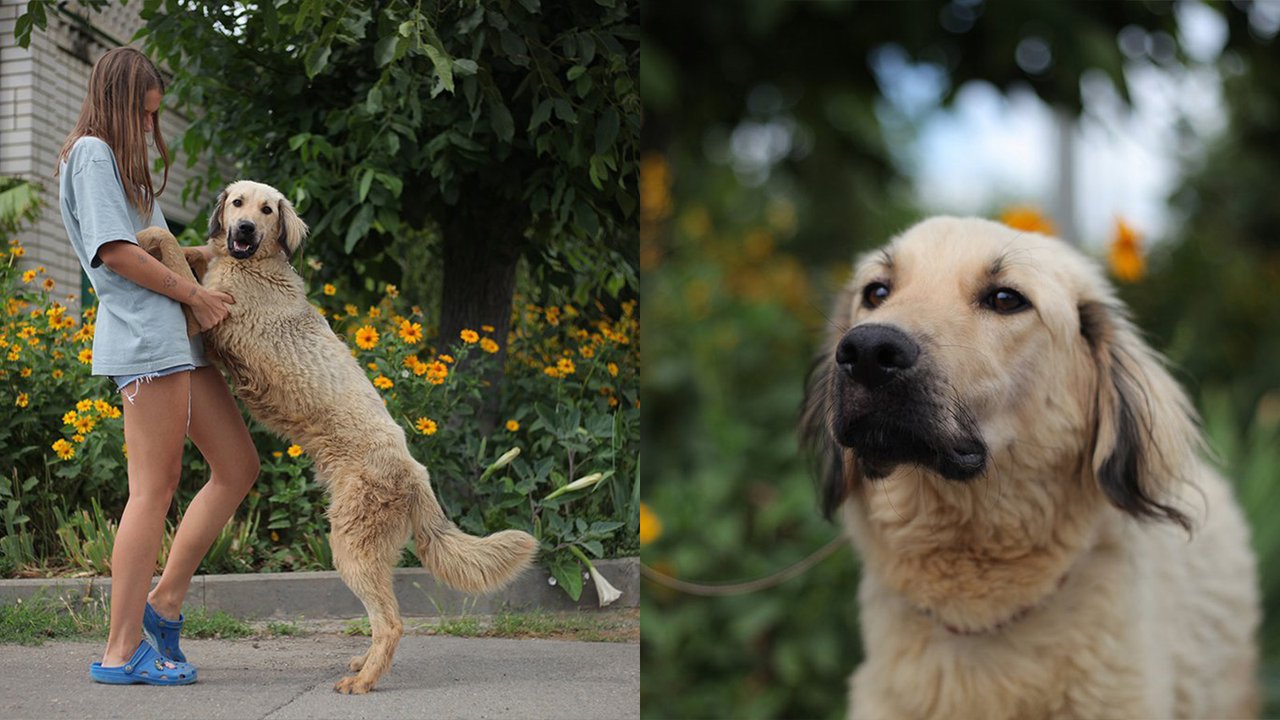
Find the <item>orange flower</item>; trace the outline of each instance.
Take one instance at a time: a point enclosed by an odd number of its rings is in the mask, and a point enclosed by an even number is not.
[[[480,336],[474,330],[464,329],[460,332],[460,337],[466,344],[473,344],[477,342]]]
[[[1142,278],[1145,271],[1145,262],[1141,249],[1141,235],[1130,225],[1121,218],[1117,218],[1115,230],[1109,252],[1109,263],[1112,274],[1119,280],[1123,282],[1134,282]]]
[[[661,536],[662,530],[662,523],[656,514],[652,512],[648,506],[642,502],[640,505],[640,524],[639,539],[642,546],[654,541]]]
[[[480,340],[479,344],[482,350],[489,354],[495,353],[500,349],[497,343],[491,339],[486,337]]]
[[[1049,235],[1054,235],[1056,231],[1050,219],[1034,207],[1026,206],[1010,207],[1001,214],[1000,221],[1013,229]]]
[[[422,326],[418,323],[412,323],[407,320],[403,320],[400,324],[398,333],[401,339],[407,344],[415,344],[423,339],[423,335]]]
[[[372,326],[366,325],[357,330],[356,339],[356,343],[361,349],[370,350],[378,344],[379,336],[377,331]]]

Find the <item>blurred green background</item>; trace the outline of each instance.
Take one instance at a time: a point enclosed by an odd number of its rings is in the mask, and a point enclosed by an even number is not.
[[[877,246],[916,220],[945,209],[923,192],[918,142],[931,119],[953,107],[959,93],[976,85],[1028,99],[1070,129],[1087,120],[1120,138],[1143,129],[1099,110],[1099,86],[1127,113],[1136,102],[1137,77],[1194,78],[1211,86],[1212,108],[1169,102],[1168,191],[1157,199],[1165,223],[1128,223],[1142,241],[1119,231],[1090,232],[1050,192],[1004,188],[977,213],[997,218],[1019,204],[1033,220],[1071,229],[1085,251],[1108,263],[1138,322],[1197,402],[1217,461],[1234,481],[1254,531],[1267,610],[1262,635],[1268,716],[1280,713],[1280,524],[1269,518],[1280,505],[1280,120],[1280,3],[1066,3],[1041,0],[819,3],[754,0],[746,2],[645,2],[640,75],[645,109],[641,181],[644,362],[642,378],[645,518],[643,560],[662,573],[709,583],[758,578],[798,561],[836,535],[837,528],[821,519],[810,463],[798,450],[795,428],[804,377],[824,324],[827,305],[858,252]],[[844,548],[808,573],[772,589],[727,598],[692,597],[646,581],[643,604],[643,716],[653,718],[843,717],[847,678],[861,658],[855,597],[858,564]],[[994,159],[1010,164],[1045,164],[1088,192],[1088,168],[1067,169],[1050,133],[1016,146],[1029,155]],[[884,69],[887,57],[932,82],[937,92],[912,95],[910,83]],[[1217,35],[1209,53],[1192,41],[1207,27]],[[1144,169],[1120,165],[1111,182]],[[1196,121],[1207,110],[1219,123]]]

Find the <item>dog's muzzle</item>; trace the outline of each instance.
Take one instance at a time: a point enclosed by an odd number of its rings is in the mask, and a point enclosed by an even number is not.
[[[951,394],[945,392],[918,341],[896,326],[872,323],[854,327],[838,342],[835,355],[835,433],[838,443],[855,451],[864,474],[871,478],[886,477],[898,464],[911,463],[926,467],[951,480],[969,480],[986,469],[987,448],[976,425]]]
[[[229,229],[228,235],[227,246],[229,254],[233,257],[239,259],[245,259],[252,256],[259,247],[261,240],[255,224],[248,220],[241,220]]]

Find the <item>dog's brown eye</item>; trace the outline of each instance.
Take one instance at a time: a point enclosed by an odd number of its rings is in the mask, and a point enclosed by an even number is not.
[[[231,203],[236,207],[241,207],[243,203],[241,199],[236,199]]]
[[[886,300],[890,293],[889,288],[883,283],[874,282],[867,285],[862,292],[863,306],[870,309],[878,307]]]
[[[262,209],[262,213],[266,215],[270,215],[272,212],[272,208],[269,206],[264,206]]]
[[[1008,288],[998,288],[988,295],[985,302],[989,307],[999,313],[1007,314],[1015,313],[1030,307],[1029,303],[1020,293]]]

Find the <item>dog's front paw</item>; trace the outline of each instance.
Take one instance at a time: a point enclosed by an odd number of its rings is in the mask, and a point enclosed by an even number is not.
[[[354,673],[358,673],[363,667],[366,661],[367,653],[364,654],[352,656],[348,663],[348,669]]]
[[[369,692],[373,689],[373,683],[361,681],[358,675],[341,678],[334,686],[335,691],[344,694],[365,694]]]

